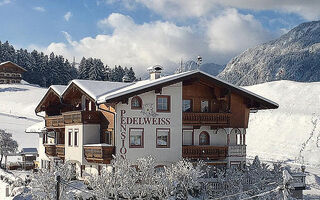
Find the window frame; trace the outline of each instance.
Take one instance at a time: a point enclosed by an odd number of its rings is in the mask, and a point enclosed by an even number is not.
[[[73,129],[68,129],[68,146],[71,147],[72,147],[72,139]]]
[[[74,135],[73,140],[74,143],[73,143],[75,147],[79,146],[78,138],[79,136],[79,129],[74,129],[73,134]]]
[[[170,128],[156,128],[156,148],[170,148]],[[158,130],[168,130],[168,138],[167,145],[158,145]]]
[[[210,134],[206,131],[202,131],[199,135],[199,145],[210,145]],[[201,139],[201,135],[203,135],[203,134],[207,135],[208,140],[207,143],[203,144],[205,143],[200,143],[201,141],[200,137]]]
[[[182,108],[182,112],[188,112],[186,113],[191,112],[193,112],[193,100],[191,99],[183,99],[182,102],[182,106],[184,105],[183,102],[183,101],[188,100],[190,101],[190,111],[183,111],[183,107]]]
[[[167,113],[171,112],[171,96],[167,95],[157,95],[156,98],[156,112],[167,112]],[[167,110],[160,110],[158,107],[158,99],[161,98],[166,98],[167,100]]]
[[[209,99],[201,99],[200,102],[200,112],[203,113],[210,113],[210,103]],[[202,109],[202,101],[207,101],[208,103],[208,111],[207,112],[203,112]]]
[[[129,148],[144,148],[144,128],[129,128]],[[141,145],[131,145],[131,130],[142,130]]]
[[[142,101],[141,97],[137,96],[133,96],[135,97],[132,97],[131,102],[131,109],[134,110],[141,110],[142,109],[142,105],[143,101]],[[134,100],[137,99],[140,104],[140,106],[138,107],[132,105],[133,100]]]
[[[113,133],[112,135],[113,131],[109,130],[105,130],[103,131],[104,135],[104,141],[106,144],[113,145]],[[107,141],[108,137],[107,139],[107,134],[109,138],[109,141]]]

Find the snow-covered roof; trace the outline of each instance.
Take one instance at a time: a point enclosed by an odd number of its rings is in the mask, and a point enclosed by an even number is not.
[[[62,85],[52,85],[48,88],[50,89],[50,88],[54,90],[59,96],[61,96],[63,92],[66,88],[68,86]]]
[[[34,153],[34,154],[38,153],[37,148],[22,148],[21,153],[22,154],[30,154]]]
[[[213,81],[230,88],[247,96],[252,97],[258,100],[268,104],[271,104],[271,107],[276,108],[280,105],[272,101],[261,96],[251,92],[245,89],[227,82],[209,74],[202,71],[196,70],[192,70],[194,71],[189,71],[181,73],[171,75],[163,77],[153,80],[148,79],[148,80],[139,81],[137,82],[122,88],[116,90],[112,92],[109,92],[104,95],[100,96],[97,101],[99,104],[104,103],[110,100],[126,95],[132,94],[149,88],[153,88],[155,86],[164,84],[168,83],[172,83],[181,81],[192,76],[197,75],[203,76],[209,78]]]
[[[41,121],[41,122],[36,123],[29,127],[24,131],[27,133],[41,133],[44,129],[45,131],[45,121]]]
[[[194,74],[195,71],[188,71],[186,72],[180,73],[158,78],[158,79],[151,80],[151,79],[139,81],[132,84],[128,86],[112,92],[108,93],[107,93],[104,95],[100,96],[97,102],[99,103],[103,103],[107,100],[117,97],[133,92],[139,91],[139,90],[154,86],[177,79],[177,78],[181,78],[189,75]]]
[[[14,63],[10,61],[6,61],[1,63],[0,62],[0,66],[7,64],[11,64],[19,68],[24,71],[28,71],[27,70],[20,66],[15,63]]]
[[[127,86],[130,85],[132,85],[132,83],[116,82],[104,81],[84,80],[74,79],[76,80],[72,80],[69,84],[64,90],[61,96],[63,96],[71,85],[72,85],[72,83],[76,85],[93,99],[96,100],[101,96]]]

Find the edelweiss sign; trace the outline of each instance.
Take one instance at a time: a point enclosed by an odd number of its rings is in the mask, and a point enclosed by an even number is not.
[[[120,132],[121,146],[120,151],[121,157],[126,158],[127,148],[125,145],[125,141],[127,137],[127,125],[150,125],[163,126],[161,125],[167,126],[171,124],[171,120],[170,118],[158,117],[137,117],[125,116],[126,112],[125,110],[121,110],[120,113]],[[133,128],[135,127],[131,126],[129,127]]]

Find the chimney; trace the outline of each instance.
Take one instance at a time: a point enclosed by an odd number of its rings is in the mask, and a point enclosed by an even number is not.
[[[150,80],[154,80],[160,78],[161,71],[164,69],[159,65],[154,65],[156,66],[150,67],[147,69],[150,75]]]
[[[122,82],[131,82],[129,76],[126,74],[125,74],[122,79]]]

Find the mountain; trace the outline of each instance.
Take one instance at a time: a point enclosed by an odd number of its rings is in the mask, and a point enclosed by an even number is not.
[[[247,50],[238,56],[234,58],[228,63],[226,67],[218,76],[220,78],[237,85],[250,85],[277,80],[291,80],[303,82],[309,82],[320,81],[320,21],[315,21],[311,22],[303,23],[294,28],[286,34],[277,39]]]
[[[226,66],[213,63],[206,63],[201,65],[200,64],[200,69],[205,72],[215,76],[219,74],[223,69]],[[198,66],[196,62],[194,61],[188,61],[184,63],[176,70],[176,73],[181,72],[194,70],[198,68]]]

